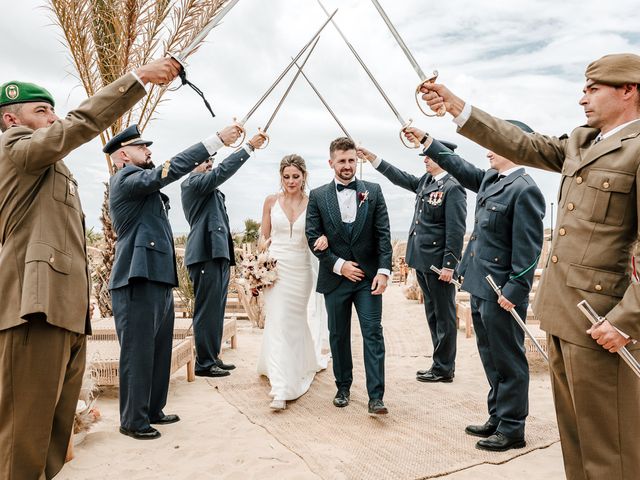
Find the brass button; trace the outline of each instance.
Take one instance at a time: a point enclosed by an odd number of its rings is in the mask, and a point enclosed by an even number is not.
[[[494,212],[496,209],[496,207],[494,206],[491,208]]]
[[[422,209],[421,210],[420,208],[419,213],[422,213]]]
[[[495,257],[494,260],[494,262],[498,262],[499,258],[498,260],[498,257]]]
[[[197,162],[195,162],[195,166],[198,166],[200,164]]]
[[[49,262],[52,263],[55,261],[54,255],[53,257],[52,255],[49,259]]]
[[[574,204],[570,202],[567,206],[567,208],[569,211],[573,211],[575,209],[575,205]]]
[[[434,240],[433,245],[436,245],[438,243],[435,241]]]
[[[118,89],[120,93],[124,93],[126,90],[124,86],[120,86]]]
[[[558,257],[555,255],[553,255],[551,259],[551,260],[553,263],[557,263],[558,261]]]
[[[576,179],[576,183],[579,184],[581,184],[583,182],[583,178],[580,176],[579,175]]]
[[[604,189],[608,189],[610,187],[610,183],[606,181],[604,182],[603,182],[602,186]]]
[[[415,237],[416,233],[416,232],[414,232],[413,234]]]
[[[150,244],[150,246],[153,246],[151,247],[155,246],[155,242],[151,241]]]
[[[414,222],[417,224],[420,222],[417,220]]]
[[[559,231],[560,236],[562,236],[566,235],[566,230],[564,228],[560,228]]]
[[[447,261],[447,265],[450,265],[452,263],[448,262]]]
[[[600,284],[596,284],[598,285],[595,285],[595,290],[600,291],[602,290],[602,286]]]
[[[470,256],[471,255],[472,258],[474,256],[474,252],[471,252]]]

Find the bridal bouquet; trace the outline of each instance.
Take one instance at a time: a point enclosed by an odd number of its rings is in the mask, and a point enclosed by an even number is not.
[[[261,291],[273,285],[277,278],[277,270],[276,266],[277,260],[269,256],[266,250],[256,254],[250,253],[242,255],[239,267],[240,273],[240,278],[238,282],[242,284],[245,288],[249,290],[254,297],[257,297]]]

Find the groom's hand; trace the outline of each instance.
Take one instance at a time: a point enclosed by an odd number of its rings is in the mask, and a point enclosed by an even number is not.
[[[358,264],[354,262],[350,261],[345,261],[340,270],[341,274],[348,279],[353,282],[357,282],[363,279],[365,275],[363,271],[358,268]]]
[[[381,295],[386,290],[388,279],[386,275],[380,273],[375,276],[373,280],[371,290],[372,288],[372,295]]]

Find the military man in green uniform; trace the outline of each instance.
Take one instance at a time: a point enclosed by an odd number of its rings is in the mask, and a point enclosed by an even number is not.
[[[56,116],[54,99],[46,89],[30,83],[11,81],[0,86],[0,165],[0,290],[2,294],[0,305],[0,463],[0,480],[50,479],[58,473],[64,462],[85,366],[85,335],[90,333],[89,297],[89,279],[86,256],[84,216],[79,197],[78,185],[63,159],[76,148],[96,137],[145,96],[145,83],[163,84],[170,82],[178,73],[180,65],[172,59],[161,59],[144,66],[118,79],[84,102],[62,119]]]
[[[566,475],[569,480],[603,479],[632,480],[640,477],[640,414],[640,381],[616,353],[625,344],[637,359],[640,352],[633,339],[640,339],[640,284],[632,282],[629,260],[638,237],[640,186],[640,56],[633,54],[606,55],[591,63],[585,71],[586,82],[579,103],[584,109],[587,124],[573,130],[570,135],[555,137],[525,132],[466,103],[441,84],[423,86],[424,99],[434,111],[444,105],[458,126],[459,133],[495,152],[519,163],[561,173],[557,226],[548,262],[535,299],[534,310],[548,336],[550,370]],[[575,306],[585,299],[606,320],[595,329]]]

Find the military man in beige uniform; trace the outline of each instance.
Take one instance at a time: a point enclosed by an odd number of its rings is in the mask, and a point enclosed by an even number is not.
[[[556,234],[553,241],[548,264],[535,299],[534,310],[548,336],[551,377],[566,474],[568,479],[605,479],[628,480],[640,478],[640,381],[616,353],[625,344],[637,359],[640,353],[633,339],[640,339],[640,285],[631,281],[630,257],[638,236],[640,180],[640,55],[618,54],[603,57],[587,66],[584,94],[579,103],[584,109],[588,124],[577,128],[568,136],[553,137],[527,133],[466,103],[442,85],[423,87],[423,98],[434,111],[444,104],[459,127],[459,133],[507,158],[517,159],[519,163],[562,173]],[[594,329],[575,305],[585,298],[606,321]]]
[[[53,97],[46,90],[34,84],[12,81],[0,87],[0,168],[0,290],[2,297],[0,304],[0,480],[39,480],[53,478],[63,466],[85,366],[85,335],[90,333],[89,303],[90,285],[86,256],[84,216],[79,197],[78,184],[63,161],[70,152],[99,135],[145,95],[144,83],[167,83],[177,75],[179,66],[174,60],[161,59],[122,77],[100,91],[62,119],[55,114]]]

